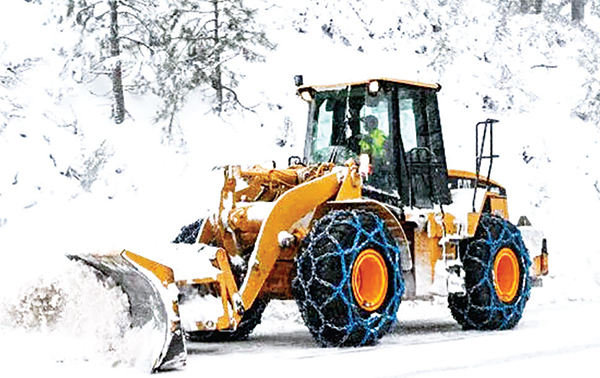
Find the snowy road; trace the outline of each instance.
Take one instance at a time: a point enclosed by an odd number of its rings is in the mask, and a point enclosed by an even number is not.
[[[302,323],[294,302],[273,302],[266,309],[263,320],[248,341],[231,343],[188,343],[188,364],[184,369],[155,375],[162,378],[245,377],[301,377],[305,378],[330,377],[503,377],[512,376],[516,378],[529,376],[548,377],[598,377],[597,365],[600,354],[600,301],[562,301],[536,300],[535,294],[525,311],[523,318],[515,330],[496,332],[462,331],[451,317],[444,303],[416,302],[402,302],[398,315],[401,320],[399,326],[375,347],[339,349],[324,349],[317,347],[308,331]],[[149,372],[130,364],[122,353],[134,355],[145,346],[142,338],[131,338],[129,348],[123,348],[122,341],[111,339],[97,330],[97,336],[105,338],[103,344],[109,345],[102,354],[91,352],[94,341],[88,337],[74,339],[60,333],[27,333],[5,330],[0,337],[0,358],[8,368],[9,376],[38,377],[44,376],[133,378],[150,376]],[[96,321],[102,320],[103,314],[86,314]]]
[[[208,344],[190,343],[188,365],[183,371],[168,373],[174,377],[190,377],[213,376],[217,374],[221,377],[319,377],[323,376],[350,377],[503,377],[510,375],[521,377],[532,375],[550,377],[562,376],[597,377],[597,360],[600,356],[600,303],[576,302],[560,304],[530,305],[521,322],[515,330],[499,332],[462,331],[443,307],[427,304],[416,307],[404,302],[399,315],[407,317],[393,334],[387,336],[375,347],[352,349],[323,349],[316,347],[308,331],[298,322],[276,321],[260,326],[248,342]]]

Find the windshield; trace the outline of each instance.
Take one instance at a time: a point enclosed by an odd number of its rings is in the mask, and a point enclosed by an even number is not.
[[[388,97],[383,90],[374,95],[368,94],[365,85],[338,90],[318,92],[314,101],[310,119],[309,162],[313,163],[326,162],[334,162],[342,165],[348,158],[353,158],[357,161],[361,154],[375,155],[380,158],[385,154],[390,142],[390,106]]]
[[[343,165],[348,159],[353,158],[356,162],[360,162],[366,172],[364,179],[365,186],[375,188],[390,193],[397,193],[398,185],[393,146],[393,129],[392,125],[394,104],[392,104],[392,90],[385,87],[380,89],[375,93],[369,93],[365,84],[317,92],[311,104],[307,150],[308,163],[315,163],[333,162],[338,165]],[[366,155],[368,159],[360,159]]]

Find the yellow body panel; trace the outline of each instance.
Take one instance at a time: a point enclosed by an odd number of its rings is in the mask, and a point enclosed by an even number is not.
[[[338,193],[340,186],[337,172],[328,174],[292,188],[279,197],[275,203],[273,209],[263,224],[251,258],[249,262],[249,270],[241,289],[242,300],[246,308],[250,307],[260,292],[274,265],[281,251],[278,240],[279,233],[283,231],[289,232],[293,225],[311,211]]]
[[[503,186],[491,179],[488,181],[487,177],[479,175],[478,177],[475,173],[467,171],[450,169],[448,171],[448,175],[451,179],[453,177],[460,178],[464,178],[469,179],[476,180],[485,185],[489,184],[503,189]]]
[[[440,244],[443,238],[448,235],[453,235],[457,233],[457,228],[455,222],[455,216],[447,213],[437,214],[432,212],[427,215],[427,226],[420,230],[415,230],[415,240],[414,251],[416,268],[422,276],[426,275],[430,277],[431,282],[433,281],[435,272],[435,266],[438,261],[445,258],[454,260],[457,256],[455,244],[451,243],[450,241],[446,241]]]
[[[468,213],[467,235],[470,237],[474,236],[482,213],[487,212],[501,217],[508,220],[509,218],[507,198],[504,194],[506,191],[502,185],[495,181],[483,176],[471,172],[460,170],[449,170],[448,175],[450,179],[464,179],[473,182],[477,182],[480,191],[485,191],[484,197],[480,208]],[[485,188],[487,186],[489,190]]]
[[[481,214],[480,212],[469,212],[468,215],[468,226],[467,233],[469,237],[473,237],[475,234],[479,221]]]
[[[487,198],[490,202],[491,213],[495,215],[499,216],[505,219],[509,219],[507,199],[504,197],[493,195],[488,193]]]

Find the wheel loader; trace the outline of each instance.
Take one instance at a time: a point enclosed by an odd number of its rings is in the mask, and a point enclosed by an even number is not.
[[[547,243],[542,232],[532,227],[524,216],[516,226],[509,219],[506,189],[490,177],[495,154],[493,150],[493,130],[498,121],[491,119],[476,124],[475,172],[447,169],[437,97],[441,85],[383,78],[333,85],[305,86],[297,76],[297,94],[308,103],[308,124],[303,157],[293,155],[285,168],[228,166],[223,169],[224,183],[213,214],[185,228],[169,247],[154,253],[126,250],[104,254],[68,256],[94,268],[100,276],[114,281],[129,297],[132,327],[151,323],[160,333],[160,345],[153,360],[152,371],[177,368],[185,364],[187,341],[238,340],[246,338],[260,321],[261,315],[270,300],[295,300],[304,321],[317,344],[327,347],[355,347],[374,344],[393,327],[401,301],[440,295],[447,296],[450,313],[464,329],[493,330],[511,329],[519,322],[532,288],[548,271]]]

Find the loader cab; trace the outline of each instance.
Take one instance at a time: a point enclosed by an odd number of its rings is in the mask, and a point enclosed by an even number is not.
[[[332,162],[341,165],[351,158],[360,163],[365,179],[363,186],[363,196],[381,201],[396,207],[432,208],[434,204],[449,204],[451,200],[448,184],[448,176],[436,94],[441,86],[389,79],[379,79],[331,86],[299,86],[298,92],[309,104],[309,116],[304,158],[308,164]]]

